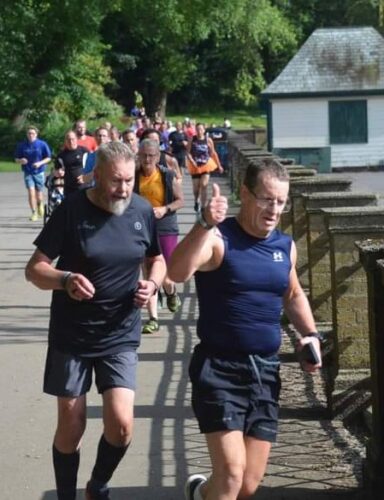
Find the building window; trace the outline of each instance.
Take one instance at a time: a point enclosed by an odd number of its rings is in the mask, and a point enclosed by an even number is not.
[[[330,144],[341,144],[364,143],[368,143],[367,109],[367,100],[348,100],[346,101],[329,101],[329,124]]]

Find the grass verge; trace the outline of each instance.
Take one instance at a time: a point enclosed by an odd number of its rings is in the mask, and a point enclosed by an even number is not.
[[[16,162],[0,159],[0,172],[20,172],[21,170],[20,165],[15,163]]]

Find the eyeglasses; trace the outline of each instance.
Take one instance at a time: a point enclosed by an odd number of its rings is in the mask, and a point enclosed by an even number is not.
[[[286,213],[290,211],[291,207],[291,203],[290,199],[284,200],[280,200],[269,198],[261,197],[257,196],[254,192],[248,189],[249,192],[253,197],[256,201],[257,207],[264,209],[270,208],[276,206],[278,212],[282,213]]]
[[[146,158],[153,159],[158,156],[157,152],[156,154],[146,153],[142,151],[139,151],[139,155],[144,158]]]

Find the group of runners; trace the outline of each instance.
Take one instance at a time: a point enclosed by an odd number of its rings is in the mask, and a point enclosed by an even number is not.
[[[135,155],[139,154],[139,141],[149,137],[159,142],[161,164],[175,171],[177,179],[181,180],[183,173],[188,171],[193,177],[194,208],[197,213],[206,200],[206,192],[209,180],[209,174],[213,171],[224,172],[213,142],[206,132],[205,125],[186,118],[183,122],[177,122],[174,127],[170,121],[151,120],[145,116],[136,118],[130,127],[121,132],[108,121],[96,129],[93,134],[88,133],[86,120],[78,120],[72,129],[68,130],[63,139],[63,144],[55,158],[52,174],[55,179],[55,185],[62,189],[64,195],[88,186],[92,181],[92,171],[95,164],[95,153],[100,144],[112,141],[120,141],[128,145]],[[26,139],[17,144],[14,160],[22,166],[25,185],[28,191],[28,199],[31,212],[30,221],[36,221],[44,215],[44,192],[46,168],[53,158],[52,151],[48,143],[38,137],[39,131],[36,126],[29,126],[26,132]]]
[[[84,145],[78,128],[87,129],[82,119],[65,137],[65,147],[57,157],[55,170],[64,176],[64,200],[55,210],[34,242],[36,249],[26,267],[26,278],[39,288],[53,291],[43,391],[58,398],[58,417],[52,450],[58,500],[75,500],[81,443],[86,424],[86,395],[92,385],[92,373],[103,401],[103,431],[99,441],[95,464],[86,487],[86,500],[111,499],[108,483],[132,440],[137,357],[141,333],[155,333],[159,328],[157,313],[159,291],[163,288],[168,308],[175,313],[183,306],[175,285],[195,277],[199,311],[197,323],[198,344],[194,350],[189,369],[192,386],[192,404],[201,432],[205,434],[212,465],[212,476],[192,475],[185,483],[186,500],[232,500],[251,498],[262,480],[266,468],[271,445],[276,440],[280,384],[278,351],[281,343],[280,317],[283,308],[301,336],[297,346],[299,352],[311,345],[317,357],[315,362],[303,359],[302,368],[313,373],[321,367],[320,340],[307,298],[299,283],[296,272],[296,250],[292,239],[277,229],[281,214],[288,208],[289,178],[286,168],[274,159],[248,165],[240,192],[241,206],[237,217],[227,217],[228,201],[215,183],[210,197],[207,191],[209,173],[222,167],[203,124],[197,124],[193,136],[187,137],[182,123],[168,135],[172,155],[164,149],[160,129],[155,126],[127,131],[120,137],[111,138],[111,130],[103,124]],[[187,168],[194,182],[196,222],[182,241],[178,242],[177,211],[184,205],[183,178]],[[51,158],[49,150],[43,164],[36,158],[30,163],[22,146],[15,160],[38,170]],[[29,190],[35,171],[24,169],[26,186]],[[141,308],[148,308],[149,320],[141,325]],[[42,200],[36,194],[36,204],[30,208],[38,212]],[[183,145],[184,156],[175,144]]]
[[[36,221],[41,217],[51,215],[51,206],[57,207],[57,198],[61,200],[77,191],[91,187],[94,182],[93,173],[96,162],[97,149],[103,144],[116,141],[127,145],[136,158],[136,175],[135,192],[146,198],[153,207],[161,249],[167,263],[177,243],[179,231],[177,220],[177,211],[184,206],[182,179],[187,171],[193,178],[194,210],[199,213],[201,206],[205,205],[210,172],[217,170],[222,173],[223,169],[211,138],[207,136],[204,125],[188,119],[176,123],[176,127],[172,127],[169,122],[137,117],[131,127],[120,133],[118,129],[109,123],[99,126],[92,135],[88,133],[86,121],[81,119],[76,122],[73,128],[65,133],[63,146],[54,159],[54,167],[46,182],[44,169],[52,157],[51,149],[46,142],[38,138],[38,129],[30,126],[27,130],[27,139],[16,146],[15,160],[22,165],[31,211],[31,220]],[[163,305],[163,295],[160,289],[148,303],[148,319],[143,326],[142,333],[150,334],[159,331],[158,307]],[[175,314],[181,307],[181,300],[174,284],[167,276],[162,284],[167,308]],[[54,196],[55,203],[44,204],[43,193],[44,185],[48,186],[48,197]],[[145,266],[142,273],[147,274]]]

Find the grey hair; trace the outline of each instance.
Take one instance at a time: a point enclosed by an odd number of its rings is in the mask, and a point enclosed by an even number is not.
[[[147,145],[156,148],[156,151],[159,152],[160,150],[160,146],[158,142],[152,139],[148,139],[148,138],[142,140],[139,145],[139,151],[140,151]]]
[[[102,145],[97,149],[96,154],[96,163],[95,168],[101,168],[106,165],[122,160],[127,162],[135,160],[135,155],[126,144],[117,141],[113,141]]]
[[[265,159],[252,161],[248,166],[244,178],[243,183],[249,190],[253,190],[257,186],[260,176],[264,174],[274,177],[281,181],[289,182],[289,175],[288,171],[285,166],[280,163],[277,159],[271,158],[267,158]]]

